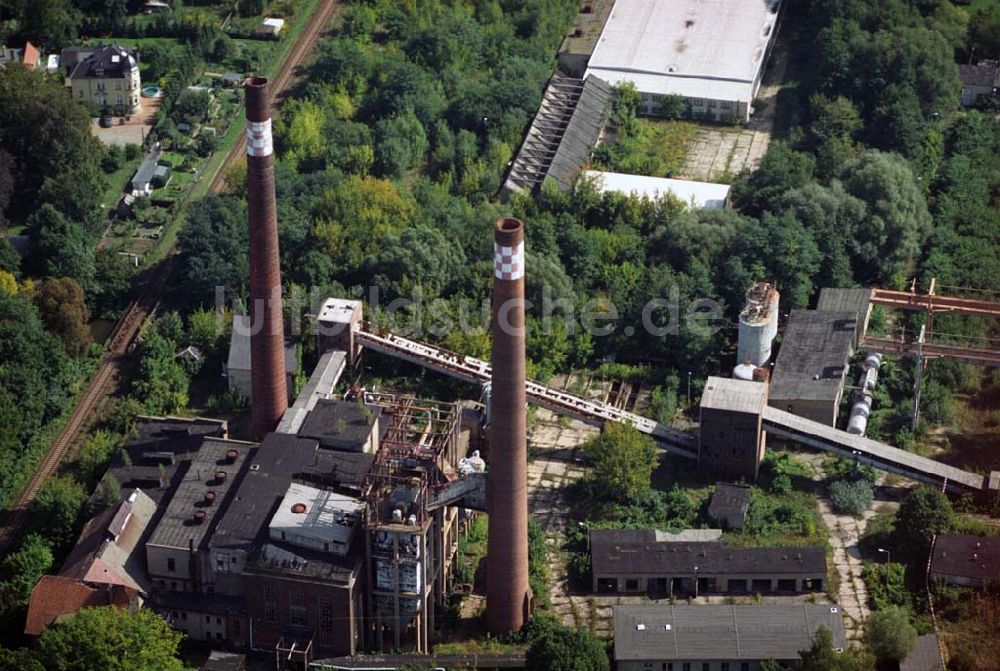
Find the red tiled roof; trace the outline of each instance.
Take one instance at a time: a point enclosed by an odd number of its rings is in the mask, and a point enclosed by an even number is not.
[[[40,53],[38,49],[29,42],[26,42],[23,52],[23,64],[29,69],[33,69],[40,63]]]
[[[120,607],[127,607],[135,601],[138,592],[130,588],[118,586],[94,588],[76,579],[59,576],[45,575],[33,589],[24,630],[26,634],[36,636],[63,616],[73,614],[84,608],[112,605]]]

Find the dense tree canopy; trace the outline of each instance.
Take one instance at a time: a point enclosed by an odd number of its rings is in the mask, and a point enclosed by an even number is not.
[[[588,462],[592,469],[592,476],[599,488],[610,500],[628,501],[636,498],[650,487],[652,472],[658,464],[657,452],[651,439],[630,426],[616,422],[607,424],[601,434],[587,442],[583,447]]]
[[[149,609],[141,608],[134,611],[113,607],[85,609],[45,630],[37,642],[37,657],[44,661],[45,668],[54,671],[183,671],[186,667],[176,655],[182,635]]]

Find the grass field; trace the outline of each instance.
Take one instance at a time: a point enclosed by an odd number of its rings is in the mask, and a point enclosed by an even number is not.
[[[614,137],[608,142],[607,149],[596,154],[600,168],[631,174],[641,174],[660,177],[669,177],[677,173],[683,165],[689,144],[694,138],[699,127],[696,123],[685,121],[663,120],[642,118],[637,120],[634,134],[628,137]]]
[[[121,168],[112,173],[104,175],[107,185],[106,189],[101,202],[102,209],[107,210],[116,206],[124,193],[125,186],[138,167],[142,160],[142,156],[132,161],[126,161]]]

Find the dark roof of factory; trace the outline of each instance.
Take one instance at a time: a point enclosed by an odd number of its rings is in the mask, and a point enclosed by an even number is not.
[[[145,494],[157,502],[180,480],[182,469],[194,456],[206,436],[221,438],[227,433],[226,421],[199,418],[193,419],[175,418],[139,417],[135,426],[135,434],[123,447],[128,459],[117,456],[103,479],[114,479],[122,490],[141,488]],[[103,481],[98,491],[105,489]]]
[[[299,575],[346,583],[359,573],[362,561],[361,543],[353,543],[346,555],[342,556],[327,552],[322,552],[272,541],[264,544],[252,554],[247,564],[247,572],[274,573]]]
[[[615,0],[591,0],[582,5],[574,20],[574,26],[570,35],[565,38],[560,46],[559,53],[591,55],[599,39],[612,8]]]
[[[843,624],[838,607],[819,604],[799,604],[795,605],[635,605],[614,607],[614,654],[616,660],[799,660],[799,651],[809,648],[814,634],[822,625],[832,632],[834,648],[846,648]]]
[[[806,310],[793,310],[784,333],[779,354],[774,369],[769,395],[772,400],[806,400],[835,401],[840,395],[855,333],[858,313]]]
[[[213,650],[206,662],[199,667],[199,671],[245,671],[246,667],[246,659],[245,655],[223,651]]]
[[[936,536],[930,572],[944,575],[965,577],[977,580],[1000,580],[1000,538],[975,536],[970,534],[944,533]]]
[[[299,432],[300,436],[319,440],[324,447],[337,450],[358,451],[368,439],[381,413],[381,408],[341,399],[319,399],[315,407],[308,415]]]
[[[191,611],[224,615],[243,615],[246,611],[244,597],[216,593],[212,594],[186,591],[158,590],[150,596],[150,602],[159,609],[185,611]]]
[[[717,541],[697,542],[669,542],[657,541],[650,530],[632,531],[619,531],[603,534],[591,533],[591,549],[593,572],[600,575],[619,574],[648,574],[677,575],[692,574],[697,570],[698,575],[727,574],[731,575],[806,573],[826,575],[826,557],[822,548],[816,547],[783,548],[779,547],[751,548],[733,547]],[[645,538],[636,537],[644,531]]]
[[[864,288],[832,288],[828,287],[821,289],[817,304],[816,310],[827,312],[851,312],[859,315],[867,309],[871,290]]]
[[[210,538],[213,530],[223,516],[232,499],[251,453],[256,446],[250,443],[211,438],[205,438],[170,498],[169,502],[147,543],[148,545],[178,548],[188,548],[192,542],[197,549],[206,538]],[[208,492],[214,492],[214,502],[208,503],[205,497]],[[203,519],[199,522],[194,515],[204,513]]]
[[[253,545],[267,536],[267,524],[293,479],[305,480],[315,486],[354,490],[360,489],[374,457],[370,454],[332,451],[320,448],[317,441],[287,434],[271,433],[264,440],[254,457],[224,516],[216,528],[210,544],[215,547],[235,545]]]
[[[750,502],[750,490],[748,486],[717,482],[713,492],[708,510],[709,516],[713,518],[736,516],[742,517],[746,512]]]

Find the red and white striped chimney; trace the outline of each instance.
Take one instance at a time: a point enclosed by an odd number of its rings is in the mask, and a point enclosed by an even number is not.
[[[531,598],[528,576],[528,533],[525,364],[525,314],[524,283],[525,259],[522,221],[515,219],[501,219],[495,224],[495,258],[492,321],[492,346],[491,419],[488,476],[487,480],[489,508],[486,622],[493,634],[505,634],[518,631],[530,616]]]
[[[266,77],[250,77],[244,83],[246,96],[247,194],[249,221],[250,261],[251,371],[251,418],[253,440],[262,440],[266,434],[274,430],[287,408],[288,400],[285,367],[285,355],[273,156],[273,146]]]

